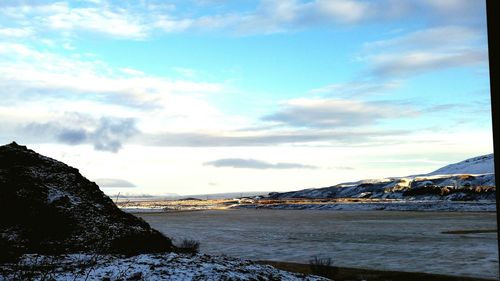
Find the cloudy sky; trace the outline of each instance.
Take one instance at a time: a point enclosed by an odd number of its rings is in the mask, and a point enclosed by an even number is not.
[[[345,181],[429,172],[449,163],[492,152],[492,143],[485,8],[482,1],[459,0],[427,1],[298,0],[252,1],[199,0],[185,1],[34,1],[0,1],[0,140],[3,145],[14,140],[46,155],[77,167],[87,177],[100,183],[106,193],[155,194],[197,194],[239,191],[280,191],[326,186]]]

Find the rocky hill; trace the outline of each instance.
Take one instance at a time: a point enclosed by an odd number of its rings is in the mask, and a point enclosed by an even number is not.
[[[24,253],[36,253],[53,254],[86,251],[109,253],[136,254],[150,252],[168,251],[173,248],[171,240],[152,228],[143,220],[120,210],[99,188],[95,183],[88,180],[80,174],[78,170],[63,163],[39,154],[14,142],[0,147],[0,259],[4,259]]]
[[[393,199],[424,200],[446,200],[459,201],[482,200],[495,200],[496,196],[495,179],[493,167],[493,154],[471,158],[464,161],[446,166],[428,174],[413,176],[363,180],[355,182],[343,183],[332,186],[320,188],[313,188],[281,193],[270,193],[269,197],[273,199],[302,198],[370,198]]]

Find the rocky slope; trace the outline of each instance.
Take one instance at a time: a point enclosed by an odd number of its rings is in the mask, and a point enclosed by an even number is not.
[[[493,168],[493,154],[487,155],[476,157],[457,163],[446,166],[431,173],[423,175],[402,177],[363,180],[349,183],[343,183],[328,187],[305,189],[296,191],[279,193],[270,193],[269,197],[273,199],[302,198],[371,198],[394,199],[425,200],[449,200],[458,201],[481,200],[496,200],[495,178]]]
[[[135,254],[149,252],[169,251],[173,247],[170,239],[153,229],[143,220],[118,209],[109,197],[104,194],[95,183],[88,180],[80,174],[78,170],[63,163],[39,154],[14,142],[0,147],[0,259],[7,259],[22,253],[39,253],[52,254],[88,251],[107,253]]]

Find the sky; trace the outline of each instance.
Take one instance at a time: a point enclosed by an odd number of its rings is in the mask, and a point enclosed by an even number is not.
[[[493,152],[485,5],[483,1],[455,0],[431,1],[362,0],[264,1],[189,0],[181,1],[108,1],[104,0],[72,1],[0,1],[0,143],[5,144],[15,141],[43,154],[78,168],[83,175],[99,184],[106,194],[154,195],[265,191],[283,191],[329,186],[347,181],[427,173],[450,163]]]

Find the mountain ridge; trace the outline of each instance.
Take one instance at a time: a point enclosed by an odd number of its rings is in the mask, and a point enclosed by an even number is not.
[[[493,154],[487,154],[467,159],[459,162],[447,165],[427,174],[414,175],[403,177],[390,177],[378,179],[366,179],[352,182],[340,183],[332,186],[316,188],[310,188],[286,192],[277,192],[269,193],[268,197],[274,199],[299,198],[369,198],[392,199],[425,200],[433,200],[438,199],[458,201],[481,200],[495,200],[496,189],[493,160],[494,158]]]
[[[485,174],[494,173],[494,153],[473,157],[459,162],[447,165],[425,175],[453,174]]]

